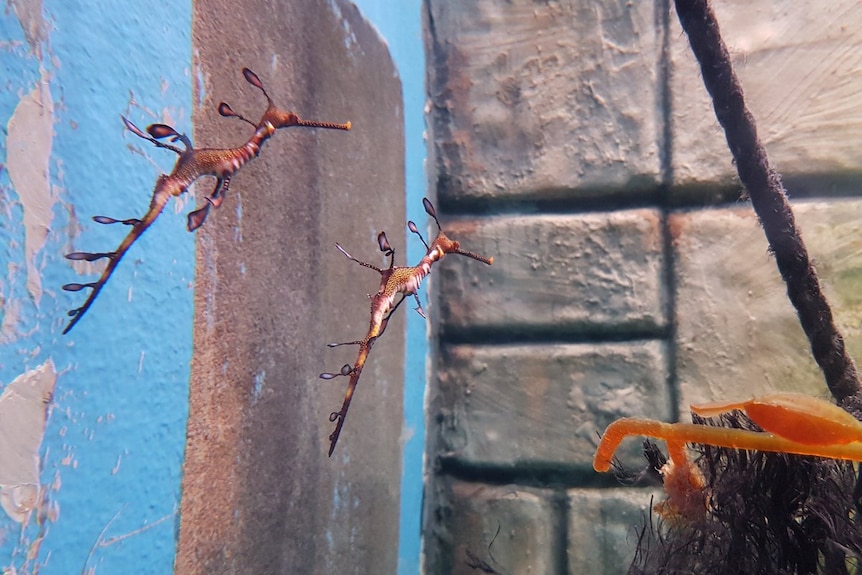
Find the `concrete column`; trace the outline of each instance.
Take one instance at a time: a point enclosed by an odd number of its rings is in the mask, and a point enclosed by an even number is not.
[[[377,290],[378,276],[348,260],[333,247],[336,240],[358,258],[382,264],[375,237],[379,230],[387,230],[394,248],[403,254],[404,222],[403,122],[400,84],[384,44],[351,3],[307,1],[277,5],[248,4],[237,10],[202,2],[195,4],[194,25],[197,74],[196,138],[219,146],[243,141],[249,126],[217,116],[216,105],[222,99],[254,119],[266,105],[262,95],[243,80],[240,70],[246,65],[257,72],[275,102],[305,118],[354,122],[350,133],[294,128],[276,133],[257,160],[231,182],[231,193],[198,234],[195,334],[177,573],[393,573],[397,562],[403,360],[403,317],[395,318],[368,361],[335,454],[328,460],[329,413],[340,408],[346,380],[320,381],[316,375],[354,361],[355,348],[326,349],[325,342],[361,339],[368,327],[369,303],[366,294]]]

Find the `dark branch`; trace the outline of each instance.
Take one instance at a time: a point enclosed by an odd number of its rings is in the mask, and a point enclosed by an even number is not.
[[[675,0],[676,10],[700,66],[705,85],[712,99],[717,118],[723,128],[742,183],[748,191],[752,204],[764,230],[781,275],[787,286],[788,296],[796,310],[804,331],[809,339],[814,357],[823,372],[830,392],[841,403],[861,391],[855,364],[847,353],[842,335],[834,324],[832,314],[796,224],[779,174],[771,167],[765,150],[757,135],[755,121],[745,104],[742,88],[733,70],[729,54],[720,34],[718,24],[707,0]]]

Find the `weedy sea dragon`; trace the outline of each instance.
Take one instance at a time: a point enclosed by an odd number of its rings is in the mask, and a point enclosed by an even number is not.
[[[352,261],[378,272],[381,276],[380,286],[377,293],[371,297],[371,317],[368,331],[364,339],[348,342],[327,344],[330,348],[345,345],[359,345],[359,350],[353,366],[345,364],[338,373],[321,373],[319,377],[325,381],[341,376],[350,377],[341,409],[330,414],[329,420],[337,424],[330,437],[329,457],[332,455],[344,424],[347,413],[364,365],[374,343],[384,332],[391,316],[407,296],[413,295],[417,304],[416,311],[425,318],[417,293],[422,280],[430,273],[433,263],[440,260],[447,254],[459,254],[479,261],[489,265],[493,264],[493,257],[488,258],[460,249],[460,242],[449,239],[442,230],[433,205],[427,198],[423,198],[424,209],[437,225],[438,231],[437,235],[430,245],[425,241],[414,222],[408,222],[409,230],[419,236],[426,248],[426,254],[416,267],[394,266],[395,251],[391,248],[384,232],[380,232],[377,239],[380,251],[390,258],[389,268],[383,269],[369,263],[358,260],[336,243],[336,248]]]
[[[99,224],[123,224],[133,227],[115,251],[95,253],[91,252],[73,252],[66,255],[66,259],[90,262],[106,258],[108,263],[98,280],[91,283],[70,283],[62,286],[65,291],[75,292],[88,288],[92,290],[82,306],[67,313],[72,318],[62,333],[67,334],[89,309],[125,254],[162,213],[170,198],[184,193],[193,182],[204,176],[216,177],[215,187],[202,207],[189,213],[187,217],[187,229],[192,232],[205,223],[210,207],[219,207],[228,191],[231,178],[247,163],[258,156],[262,145],[279,129],[293,126],[342,130],[350,130],[351,123],[336,123],[301,120],[297,114],[279,109],[265,90],[259,77],[248,68],[243,68],[243,74],[247,82],[260,90],[267,99],[268,106],[257,125],[234,111],[222,101],[217,108],[220,116],[237,118],[253,126],[256,130],[242,146],[226,149],[194,148],[190,139],[166,124],[150,124],[146,134],[125,117],[121,117],[127,129],[137,136],[152,143],[157,147],[169,150],[180,156],[169,175],[162,174],[157,179],[149,208],[142,218],[120,220],[104,216],[96,216],[92,219]],[[184,149],[159,141],[167,138],[183,144]]]

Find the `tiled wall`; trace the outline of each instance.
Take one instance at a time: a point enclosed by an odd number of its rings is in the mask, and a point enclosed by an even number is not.
[[[455,2],[429,0],[427,13],[431,144],[430,181],[455,237],[472,250],[496,257],[493,269],[450,257],[433,280],[439,314],[436,369],[429,394],[429,487],[425,506],[427,573],[475,573],[473,554],[501,573],[620,573],[628,566],[653,490],[622,488],[590,468],[597,435],[614,418],[633,415],[687,420],[689,402],[743,398],[779,389],[828,396],[753,212],[741,196],[731,158],[686,39],[668,2]],[[784,173],[800,225],[852,354],[861,357],[862,199],[857,178],[861,166],[862,102],[861,10],[854,2],[842,2],[820,12],[791,1],[715,2],[717,15],[772,162]],[[622,452],[623,462],[641,466],[638,440],[629,441]]]

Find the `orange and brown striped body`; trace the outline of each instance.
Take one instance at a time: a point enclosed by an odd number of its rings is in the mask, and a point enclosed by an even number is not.
[[[164,124],[153,124],[147,128],[147,135],[123,116],[123,122],[131,132],[161,148],[175,152],[179,157],[170,175],[160,175],[154,189],[148,211],[141,219],[118,220],[103,216],[93,217],[97,223],[108,224],[121,223],[133,227],[115,251],[102,253],[76,252],[65,255],[70,260],[94,261],[104,258],[110,260],[96,282],[88,283],[70,283],[63,286],[63,290],[75,292],[85,289],[92,290],[82,306],[67,312],[72,319],[62,332],[67,334],[89,309],[125,254],[161,214],[169,199],[185,192],[198,179],[205,176],[216,177],[216,183],[204,206],[189,213],[187,219],[187,229],[193,231],[204,224],[211,206],[219,207],[228,190],[231,178],[246,164],[258,156],[262,146],[278,129],[294,126],[349,130],[350,122],[342,124],[301,120],[296,114],[278,109],[264,89],[258,77],[246,67],[242,72],[248,82],[262,91],[269,105],[257,125],[236,114],[226,103],[219,104],[219,112],[222,116],[239,118],[255,127],[255,133],[242,145],[235,148],[221,149],[205,148],[195,149],[187,136]],[[184,149],[159,141],[166,138],[184,144]]]
[[[353,366],[345,365],[339,373],[320,373],[320,379],[330,379],[340,376],[349,376],[349,381],[341,409],[330,414],[329,419],[337,425],[330,437],[329,455],[331,456],[339,439],[350,404],[367,358],[374,343],[384,332],[390,317],[407,296],[414,296],[419,304],[417,293],[423,279],[430,273],[432,265],[450,253],[463,255],[490,265],[493,263],[493,258],[487,258],[460,249],[459,242],[450,240],[440,228],[434,208],[427,199],[422,199],[426,212],[437,222],[438,234],[427,250],[425,255],[416,267],[402,267],[394,265],[394,254],[383,231],[378,236],[379,249],[391,258],[389,268],[384,269],[356,259],[337,244],[338,249],[350,259],[365,267],[373,269],[381,274],[381,282],[377,293],[371,298],[371,317],[368,331],[364,339],[345,343],[358,345],[359,349]],[[407,226],[415,233],[419,234],[412,221]],[[420,304],[417,311],[425,318]],[[329,344],[330,348],[346,344]]]

